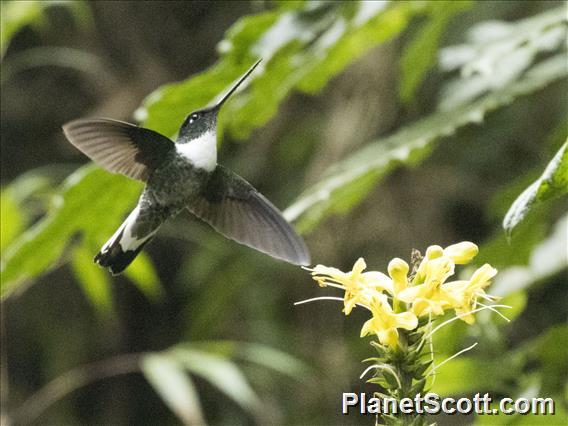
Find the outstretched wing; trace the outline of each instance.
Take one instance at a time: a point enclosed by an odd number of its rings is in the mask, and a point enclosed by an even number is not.
[[[221,166],[217,166],[201,195],[191,203],[188,207],[191,212],[202,219],[226,237],[265,253],[271,256],[297,265],[308,265],[310,261],[309,253],[305,244],[283,217],[277,208],[273,205],[251,185],[242,178]]]
[[[69,122],[63,126],[64,133],[71,143],[99,165],[110,172],[123,174],[131,178],[145,181],[151,172],[165,159],[168,152],[174,149],[174,143],[169,139],[159,133],[124,122],[108,119],[80,119]]]

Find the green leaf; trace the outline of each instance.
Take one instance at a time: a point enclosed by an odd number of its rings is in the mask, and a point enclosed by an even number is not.
[[[374,47],[391,39],[404,30],[414,15],[425,11],[425,5],[418,2],[383,3],[379,2],[359,2],[356,10],[345,10],[344,14],[338,17],[306,52],[301,68],[306,72],[297,88],[308,93],[314,93],[322,89],[329,80],[351,63]]]
[[[542,386],[543,394],[560,393],[566,384],[565,379],[568,375],[568,352],[565,347],[565,342],[568,341],[568,328],[565,324],[552,326],[542,335],[538,337],[528,345],[533,347],[541,364],[542,370]]]
[[[163,86],[148,96],[135,115],[147,127],[172,136],[189,112],[206,104],[213,99],[258,58],[262,58],[263,62],[250,78],[250,89],[227,104],[221,113],[222,127],[236,138],[245,138],[254,129],[264,124],[276,114],[279,106],[294,89],[313,94],[323,88],[328,81],[372,48],[394,37],[405,29],[411,17],[424,11],[426,6],[421,2],[402,2],[389,4],[382,2],[307,2],[298,4],[293,8],[284,8],[241,18],[227,31],[225,39],[218,44],[221,59],[209,70],[183,82]]]
[[[528,413],[526,414],[506,414],[502,413],[494,414],[479,414],[475,416],[475,426],[508,426],[531,426],[545,424],[548,426],[565,426],[568,422],[568,414],[563,407],[562,404],[556,403],[554,415],[549,413],[545,415]],[[491,402],[490,409],[498,409],[498,404],[495,400]],[[546,398],[546,396],[541,397]]]
[[[268,346],[259,344],[247,343],[249,344],[239,344],[238,347],[237,355],[248,361],[289,376],[296,379],[306,378],[310,371],[307,365],[296,358],[284,352]]]
[[[3,56],[7,47],[12,39],[20,30],[26,26],[37,22],[42,19],[42,15],[44,6],[41,1],[30,1],[24,2],[14,1],[8,2],[4,0],[1,4],[1,23],[0,48],[1,56]]]
[[[6,249],[24,230],[29,218],[37,217],[45,213],[47,207],[56,191],[54,187],[73,171],[74,167],[60,164],[52,164],[28,171],[18,176],[2,189],[0,203],[0,242],[3,257]]]
[[[568,266],[568,259],[566,255],[566,229],[568,229],[568,214],[558,220],[551,234],[540,243],[533,248],[530,254],[528,265],[524,266],[517,266],[517,265],[502,269],[496,277],[491,287],[491,294],[498,296],[506,296],[514,292],[525,289],[548,278],[565,270]]]
[[[551,397],[557,401],[561,400],[566,388],[565,378],[568,373],[568,354],[565,349],[565,343],[568,338],[568,327],[564,324],[556,324],[543,331],[536,337],[526,342],[521,342],[516,348],[494,362],[490,361],[479,362],[479,369],[483,372],[483,376],[492,380],[498,378],[503,384],[501,388],[486,383],[484,389],[491,390],[495,392],[509,395],[513,398],[520,397]],[[536,417],[526,416],[483,416],[477,420],[477,424],[535,424]],[[566,413],[559,409],[554,416],[547,416],[546,424],[562,424],[566,417]],[[503,375],[502,365],[508,365],[509,374]],[[511,383],[515,383],[514,389],[522,390],[511,390]],[[482,388],[472,389],[473,393]],[[462,373],[458,373],[462,379]],[[559,405],[554,408],[558,409]]]
[[[249,64],[243,64],[239,66],[229,66],[223,64],[212,67],[208,72],[202,73],[184,82],[169,84],[161,87],[152,93],[145,99],[143,105],[134,113],[137,119],[144,122],[144,126],[157,131],[165,135],[172,136],[176,133],[183,119],[190,111],[200,108],[210,101],[236,78],[239,73],[243,72]]]
[[[199,338],[208,337],[217,332],[221,324],[218,320],[218,313],[223,311],[229,308],[237,296],[239,291],[249,283],[253,276],[250,268],[244,268],[242,263],[225,260],[215,268],[208,270],[207,282],[212,283],[205,288],[199,294],[196,302],[198,306],[207,306],[208,308],[195,311],[191,313],[188,325],[188,334],[192,339]],[[204,252],[202,261],[207,262],[208,252]],[[231,249],[226,243],[221,250],[226,251]],[[227,282],[231,282],[231,286],[226,285]],[[221,259],[227,259],[222,256]]]
[[[26,279],[33,278],[50,269],[62,254],[67,242],[75,235],[81,235],[84,241],[88,241],[89,254],[84,247],[78,250],[80,254],[73,253],[73,265],[75,274],[96,306],[103,306],[110,307],[110,293],[104,296],[102,288],[101,273],[108,277],[108,272],[95,266],[92,260],[94,254],[119,225],[128,209],[134,204],[140,188],[140,184],[120,176],[113,175],[92,165],[78,170],[68,177],[62,186],[62,190],[55,197],[54,207],[48,213],[45,218],[28,230],[5,251],[6,255],[2,262],[2,297],[4,297],[4,286],[11,287]],[[163,294],[159,279],[148,256],[142,252],[124,274],[151,300],[158,300]],[[45,178],[32,174],[25,179],[19,178],[11,192],[19,190],[18,196],[22,197],[46,186]],[[87,287],[87,280],[98,290],[93,290],[97,295],[92,294]],[[2,202],[2,209],[10,207],[10,200],[6,203]],[[2,213],[2,220],[9,219],[11,215]],[[84,273],[77,270],[79,265],[87,269]],[[17,229],[17,225],[11,228],[7,235]],[[96,280],[99,284],[92,284]]]
[[[125,270],[125,274],[148,299],[156,301],[162,298],[164,295],[159,279],[148,255],[141,251],[131,265]]]
[[[183,346],[177,346],[170,350],[170,354],[191,373],[201,377],[209,382],[247,411],[253,412],[259,409],[260,405],[258,398],[250,386],[244,375],[234,363],[221,356]]]
[[[7,295],[25,280],[33,278],[56,266],[66,246],[72,237],[82,235],[89,240],[102,244],[120,223],[127,211],[133,204],[140,189],[139,183],[101,170],[92,166],[81,168],[68,177],[64,183],[60,195],[56,196],[51,209],[43,219],[26,231],[6,249],[2,260],[0,276],[2,298]]]
[[[24,219],[21,214],[15,199],[11,191],[4,189],[0,195],[0,250],[3,252],[8,245],[22,230],[24,226]]]
[[[310,371],[308,366],[296,358],[283,351],[261,344],[232,341],[211,341],[192,344],[192,346],[225,356],[239,358],[259,365],[297,379],[306,377]]]
[[[489,364],[473,358],[462,356],[452,360],[441,367],[436,371],[436,378],[431,387],[431,391],[443,397],[462,394],[479,391],[481,389],[493,389],[496,385],[499,376]],[[444,360],[439,360],[438,363]]]
[[[458,77],[449,81],[444,87],[441,94],[439,108],[443,110],[451,110],[470,101],[487,92],[500,89],[518,79],[534,62],[539,60],[543,53],[549,55],[562,47],[566,38],[566,18],[565,7],[561,6],[513,23],[494,20],[478,23],[466,33],[466,43],[444,48],[440,55],[440,67],[446,71],[453,71],[459,68],[460,72]]]
[[[96,308],[105,314],[112,312],[113,308],[113,303],[110,278],[108,273],[93,263],[93,257],[91,247],[83,242],[74,249],[71,263],[74,274],[78,281],[81,285],[84,292]]]
[[[204,425],[205,423],[199,398],[193,382],[184,370],[183,366],[173,357],[168,354],[158,353],[145,355],[141,363],[142,371],[148,381],[160,396],[165,403],[185,425]]]
[[[539,209],[524,221],[522,235],[516,234],[511,238],[507,238],[506,234],[499,229],[480,247],[480,251],[473,263],[478,266],[489,263],[500,271],[498,280],[502,271],[514,265],[527,265],[534,249],[547,235],[549,231],[549,210],[546,204],[545,208]],[[536,178],[537,174],[531,172],[521,178],[509,183],[504,187],[495,192],[490,203],[490,217],[493,222],[503,218],[512,203],[520,191]]]
[[[390,370],[377,370],[377,376],[380,377],[384,378],[387,384],[388,384],[387,388],[392,389],[399,389],[400,385],[399,386],[400,381],[398,377],[394,371]]]
[[[136,114],[145,121],[145,125],[168,135],[174,134],[183,118],[192,109],[199,108],[217,96],[260,55],[264,60],[252,80],[251,90],[229,103],[222,114],[221,120],[234,136],[244,137],[253,129],[263,124],[275,114],[279,105],[293,88],[313,93],[322,88],[327,81],[371,48],[396,35],[405,28],[411,17],[426,10],[421,2],[404,2],[393,4],[367,2],[355,3],[321,3],[305,2],[294,8],[283,8],[246,17],[240,20],[228,31],[225,39],[220,43],[221,59],[214,67],[196,77],[181,83],[164,86],[149,96]],[[136,184],[121,177],[113,176],[92,168],[86,168],[71,177],[58,207],[49,212],[45,219],[35,225],[9,247],[2,265],[2,296],[25,279],[36,277],[56,264],[69,240],[76,234],[88,234],[93,241],[103,243],[126,211],[135,202]],[[142,290],[152,294],[151,283],[158,281],[143,271],[148,269],[142,259],[129,273]]]
[[[568,140],[563,145],[551,161],[547,166],[543,174],[520,195],[513,203],[505,216],[503,223],[503,227],[509,236],[514,230],[526,217],[534,208],[544,201],[555,198],[568,193]]]
[[[0,57],[3,57],[8,46],[15,35],[26,26],[38,26],[43,24],[45,19],[44,12],[48,7],[59,6],[65,7],[71,12],[74,19],[80,26],[91,27],[93,22],[90,9],[85,1],[30,1],[2,1],[0,17],[1,21],[0,48]]]
[[[308,231],[329,215],[346,212],[359,202],[378,181],[394,168],[401,165],[413,165],[424,159],[433,147],[434,142],[441,137],[450,135],[466,125],[480,123],[486,113],[509,104],[517,98],[534,92],[567,75],[566,56],[559,54],[534,67],[520,80],[485,96],[477,101],[450,111],[437,112],[415,123],[405,127],[389,137],[383,138],[371,143],[340,163],[331,167],[325,175],[323,180],[308,189],[285,211],[285,217],[289,220],[298,220],[299,231]]]
[[[511,309],[507,309],[503,311],[504,315],[511,321],[513,321],[519,316],[523,313],[527,305],[528,299],[528,294],[524,291],[518,291],[507,294],[508,295],[499,301],[499,304],[506,305],[511,307]],[[508,322],[499,316],[491,312],[494,323],[495,322],[502,325],[510,324]]]
[[[404,102],[410,101],[414,95],[415,91],[422,82],[426,74],[435,66],[437,57],[438,48],[446,28],[454,14],[461,12],[470,7],[472,3],[471,1],[438,1],[429,3],[431,10],[431,15],[416,34],[412,40],[404,50],[401,60],[401,76],[399,89],[401,98]]]
[[[0,83],[4,84],[18,73],[32,68],[49,66],[64,67],[83,72],[98,83],[102,80],[112,78],[108,70],[104,67],[100,58],[94,54],[77,49],[64,47],[49,47],[43,46],[35,48],[29,48],[13,55],[2,66],[2,74],[0,77]]]

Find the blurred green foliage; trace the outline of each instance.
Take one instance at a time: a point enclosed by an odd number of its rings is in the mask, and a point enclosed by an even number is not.
[[[1,193],[0,206],[1,209],[0,216],[2,222],[1,227],[2,231],[0,239],[0,249],[4,250],[13,239],[20,234],[24,226],[24,224],[17,204],[11,191],[6,190]]]
[[[146,126],[172,137],[186,114],[210,102],[259,57],[264,60],[247,87],[224,108],[221,118],[222,139],[244,168],[271,170],[263,184],[284,200],[297,197],[284,212],[307,237],[317,262],[323,255],[339,264],[369,249],[378,259],[393,258],[400,248],[423,243],[415,226],[382,229],[375,224],[393,215],[409,218],[408,210],[423,216],[431,238],[466,239],[477,233],[445,232],[427,221],[429,208],[440,212],[454,185],[463,191],[467,210],[479,204],[485,217],[516,231],[510,242],[500,226],[485,226],[489,231],[480,237],[479,263],[489,262],[501,269],[492,289],[513,307],[509,323],[494,315],[481,315],[475,328],[454,323],[436,335],[437,363],[474,341],[481,342],[475,350],[446,364],[437,372],[434,390],[444,395],[464,395],[487,391],[499,396],[552,395],[557,401],[558,425],[565,419],[567,372],[565,312],[567,256],[565,198],[567,190],[566,142],[566,130],[565,83],[568,72],[566,50],[566,5],[556,3],[503,5],[498,2],[297,2],[270,3],[235,19],[217,46],[220,58],[206,70],[183,81],[162,85],[145,98],[134,115]],[[366,357],[364,344],[353,330],[333,322],[325,309],[315,315],[290,313],[285,307],[308,291],[305,284],[292,286],[304,276],[262,257],[256,258],[195,224],[180,219],[160,233],[169,240],[167,249],[157,243],[156,256],[141,255],[125,274],[146,297],[145,317],[135,322],[142,344],[139,370],[179,420],[192,425],[208,421],[220,423],[337,423],[338,392],[357,382],[358,360]],[[83,345],[68,359],[86,362],[94,341],[105,347],[100,358],[132,348],[111,342],[128,309],[119,282],[91,263],[91,257],[120,224],[141,190],[140,184],[87,165],[74,171],[59,185],[52,169],[28,173],[3,184],[1,199],[1,306],[16,310],[14,322],[34,316],[33,284],[56,288],[74,281],[101,315],[84,321],[105,335],[85,342],[68,330],[69,338]],[[352,88],[366,82],[349,80],[348,96],[337,96],[347,77],[367,60],[373,65],[365,78],[370,80],[382,62],[401,73],[396,85],[397,100],[370,94],[384,104],[403,105],[390,125],[356,145],[345,139],[338,155],[330,155],[334,145],[326,139],[324,114],[337,107],[346,122],[357,118],[349,113],[350,97],[363,97]],[[10,46],[25,52],[18,44],[18,33],[45,22],[48,6],[63,5],[86,32],[104,24],[104,10],[83,2],[2,2],[2,54],[10,65]],[[30,390],[11,357],[6,368],[13,383],[7,411],[26,405],[27,394],[58,373],[60,329],[41,336],[47,359],[41,362],[42,373]],[[529,140],[541,157],[524,161],[514,152],[523,120],[539,128],[527,104],[535,104],[548,118],[537,135],[554,141]],[[69,405],[60,407],[63,422],[103,422],[105,418],[73,411]],[[215,416],[210,388],[216,388],[237,406]],[[529,424],[531,416],[512,416],[505,419],[478,417],[477,423]],[[283,143],[266,148],[271,132],[282,137]],[[281,383],[274,371],[293,377],[299,384]],[[297,105],[319,101],[315,115]],[[87,382],[71,382],[61,398]],[[289,351],[292,356],[264,344],[249,343],[257,340]],[[296,356],[308,359],[316,368],[307,368]],[[433,171],[453,169],[448,179]],[[147,55],[142,55],[144,68],[153,69]],[[152,319],[148,311],[170,312]],[[405,243],[388,245],[388,235]],[[28,351],[24,340],[15,354]],[[425,193],[413,200],[414,188]],[[411,186],[396,186],[407,177]],[[74,304],[71,300],[57,300],[63,306]],[[234,143],[252,136],[249,144]],[[356,233],[361,222],[366,234]],[[189,9],[200,5],[172,5]],[[190,50],[170,55],[192,55]]]
[[[506,231],[511,234],[516,226],[522,221],[529,212],[535,208],[537,204],[552,198],[562,196],[568,192],[568,154],[567,152],[568,140],[562,146],[558,152],[547,166],[543,174],[520,195],[512,205],[504,219],[503,225]]]
[[[299,221],[300,230],[309,230],[328,215],[335,213],[345,213],[354,207],[379,180],[398,165],[415,165],[432,151],[431,144],[441,137],[450,135],[465,125],[482,121],[485,113],[511,102],[517,97],[531,92],[567,75],[564,56],[551,59],[520,80],[509,86],[494,92],[468,105],[445,112],[438,112],[412,125],[406,126],[387,138],[372,142],[340,163],[333,166],[323,180],[308,190],[291,206],[286,211],[287,219]]]
[[[227,31],[225,39],[219,43],[220,59],[211,69],[194,78],[178,84],[168,85],[152,93],[135,115],[146,126],[167,135],[173,135],[189,111],[196,109],[209,102],[239,76],[258,58],[262,58],[263,62],[251,82],[249,91],[227,106],[221,114],[222,128],[236,138],[241,139],[248,137],[253,129],[263,125],[277,113],[279,106],[294,89],[313,94],[322,89],[329,80],[370,49],[396,36],[405,28],[412,16],[427,12],[426,4],[422,2],[404,2],[389,8],[385,2],[295,2],[283,8],[242,18]]]
[[[420,85],[430,70],[436,66],[438,50],[443,36],[447,26],[450,24],[452,16],[459,12],[469,9],[473,3],[469,1],[436,1],[438,2],[427,2],[431,15],[423,23],[405,49],[401,61],[400,98],[405,102],[411,101]]]
[[[30,26],[36,29],[47,31],[48,22],[47,13],[47,9],[56,6],[60,6],[69,10],[75,21],[84,27],[88,27],[92,25],[91,14],[85,1],[81,0],[71,1],[54,0],[50,1],[33,0],[21,1],[2,1],[0,13],[1,17],[0,52],[0,57],[3,57],[10,42],[14,36],[26,26]]]
[[[306,366],[287,354],[263,345],[240,342],[217,341],[177,345],[166,352],[144,356],[142,368],[145,375],[180,419],[189,424],[202,424],[204,417],[195,386],[185,371],[205,379],[247,411],[256,415],[258,419],[262,420],[262,406],[259,398],[250,386],[247,380],[231,358],[239,357],[267,368],[297,378],[309,371]]]
[[[72,255],[75,272],[84,284],[88,294],[108,308],[110,304],[108,291],[109,279],[91,262],[85,258],[87,252],[92,253],[94,248],[103,244],[118,224],[115,217],[108,214],[109,211],[126,212],[131,206],[133,198],[140,192],[141,186],[137,182],[123,180],[90,165],[73,173],[62,186],[61,192],[50,201],[52,205],[45,218],[35,225],[3,252],[2,268],[0,277],[2,284],[2,294],[11,291],[13,286],[35,277],[58,264],[58,260],[65,255],[64,250],[68,242],[77,235],[82,240]],[[157,295],[159,291],[158,282],[154,271],[150,268],[146,257],[140,257],[134,264],[128,274],[141,289],[150,295]],[[121,196],[117,197],[113,192],[108,190],[116,181],[120,181]],[[7,229],[13,228],[12,223],[6,223]]]

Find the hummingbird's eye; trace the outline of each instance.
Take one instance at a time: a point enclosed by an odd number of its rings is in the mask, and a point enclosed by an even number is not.
[[[198,113],[194,113],[190,115],[189,122],[190,124],[196,121],[200,118],[200,115]]]

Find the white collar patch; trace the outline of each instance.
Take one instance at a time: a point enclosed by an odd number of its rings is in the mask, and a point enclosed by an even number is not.
[[[213,171],[217,164],[216,132],[210,131],[203,134],[198,138],[187,143],[181,144],[176,144],[176,149],[178,153],[194,165],[195,167],[203,169],[207,171]]]

